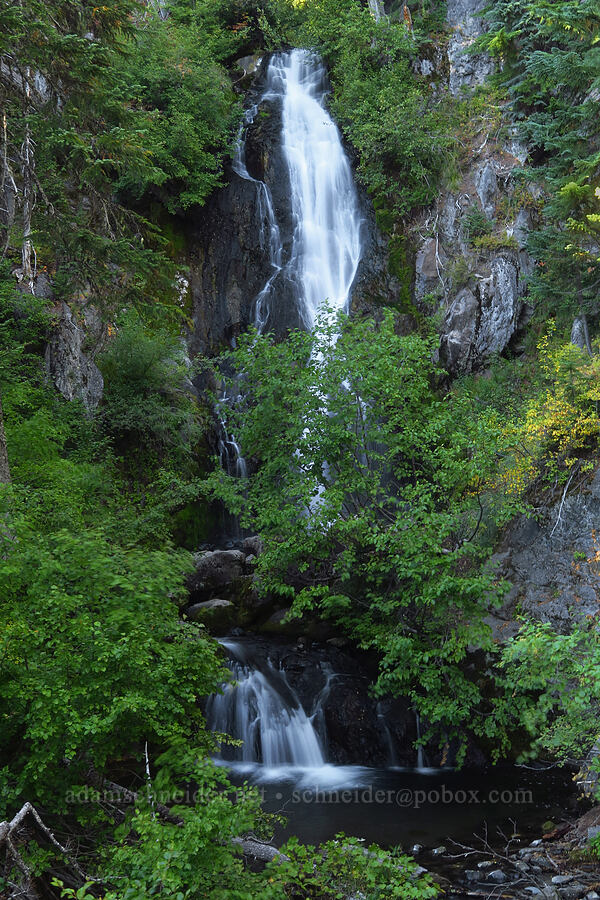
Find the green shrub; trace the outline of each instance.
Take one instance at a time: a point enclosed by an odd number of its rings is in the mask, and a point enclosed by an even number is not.
[[[465,215],[462,220],[463,228],[468,241],[473,244],[475,239],[492,234],[494,222],[488,219],[484,212],[478,207],[472,207]]]
[[[188,376],[183,348],[179,339],[166,331],[149,332],[136,314],[129,314],[98,361],[105,381],[104,400],[99,414],[104,429],[113,441],[117,454],[126,458],[128,466],[140,477],[171,460],[178,460],[180,464],[189,461],[201,431],[196,405],[190,388],[185,388]]]

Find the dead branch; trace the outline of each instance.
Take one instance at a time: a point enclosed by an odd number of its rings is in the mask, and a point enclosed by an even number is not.
[[[24,825],[24,821],[29,817],[33,818],[37,827],[54,848],[66,859],[71,867],[84,882],[89,880],[77,862],[44,823],[34,806],[27,801],[11,820],[0,822],[0,846],[4,846],[7,856],[21,873],[26,881],[22,891],[26,896],[37,897],[38,893],[33,875],[20,853],[13,839]]]

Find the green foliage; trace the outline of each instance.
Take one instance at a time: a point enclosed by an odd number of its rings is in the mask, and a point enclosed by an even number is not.
[[[362,646],[379,651],[381,662],[378,690],[409,696],[426,718],[444,728],[459,730],[466,722],[478,728],[477,713],[482,701],[478,688],[465,674],[463,663],[469,647],[490,645],[483,618],[497,591],[492,576],[482,575],[478,563],[483,548],[473,541],[481,518],[480,489],[493,470],[499,431],[492,417],[473,417],[471,402],[453,396],[439,397],[433,387],[438,373],[431,361],[433,344],[415,335],[398,337],[390,314],[379,326],[368,320],[321,324],[313,336],[295,332],[284,345],[251,334],[233,355],[234,366],[244,373],[247,394],[231,425],[255,471],[246,481],[215,474],[216,489],[249,528],[258,530],[266,544],[258,563],[263,589],[277,592],[292,604],[293,615],[316,614],[337,622]]]
[[[474,243],[476,239],[485,236],[491,235],[494,226],[494,222],[488,218],[482,210],[477,207],[473,207],[464,216],[462,222],[466,235],[470,243]]]
[[[424,900],[439,896],[439,890],[429,875],[418,875],[415,861],[397,849],[386,851],[376,845],[366,847],[362,841],[339,834],[333,839],[317,848],[307,845],[302,845],[295,839],[290,840],[282,850],[290,859],[270,864],[266,869],[271,881],[285,885],[285,895],[310,900],[337,900],[341,897],[360,896],[368,900]]]
[[[541,226],[531,234],[530,251],[538,263],[530,284],[530,294],[540,313],[545,317],[549,312],[570,318],[574,313],[597,312],[597,289],[600,277],[600,263],[597,250],[598,182],[600,178],[598,91],[600,72],[600,11],[596,0],[563,0],[550,4],[537,0],[494,0],[488,8],[489,30],[478,44],[503,58],[503,69],[498,78],[509,94],[512,115],[531,151],[532,162],[527,176],[541,183],[548,192]]]
[[[23,514],[11,518],[2,539],[3,564],[0,574],[2,598],[2,671],[0,679],[2,722],[0,753],[12,763],[1,770],[3,805],[22,797],[65,807],[59,786],[78,784],[91,764],[101,771],[107,761],[131,751],[137,742],[145,740],[163,743],[192,730],[199,717],[197,698],[213,688],[221,671],[213,646],[192,627],[180,624],[175,599],[183,593],[183,574],[191,568],[187,555],[168,551],[148,551],[132,547],[114,545],[99,527],[80,534],[60,531],[45,535],[32,530]]]
[[[468,261],[464,256],[460,255],[449,265],[448,273],[453,289],[458,291],[467,285],[471,277],[471,272]]]
[[[473,246],[476,248],[492,252],[504,250],[509,250],[518,251],[519,247],[518,241],[515,237],[504,232],[504,233],[484,235],[474,239]]]
[[[151,188],[162,189],[159,194],[170,212],[177,212],[202,203],[220,181],[223,159],[231,144],[239,113],[228,75],[212,56],[216,49],[222,53],[234,50],[234,40],[227,47],[219,46],[214,27],[208,32],[214,40],[207,39],[206,6],[202,5],[196,13],[190,9],[182,22],[182,4],[178,5],[179,16],[165,20],[153,15],[138,36],[124,60],[123,77],[135,97],[136,119],[144,130],[145,149],[152,166],[142,169],[130,167],[119,180],[118,187],[139,198]]]
[[[191,457],[202,432],[181,340],[164,330],[148,331],[136,314],[129,314],[98,360],[105,382],[105,391],[100,415],[104,429],[111,438],[118,456],[127,457],[128,465],[142,480],[158,466],[169,463],[183,469],[190,468]]]
[[[114,294],[140,299],[145,285],[156,297],[170,285],[170,274],[150,228],[141,217],[124,208],[114,197],[115,181],[129,165],[144,171],[148,166],[142,130],[132,120],[126,103],[128,87],[118,76],[118,64],[127,36],[133,34],[133,15],[138,9],[133,0],[121,0],[105,8],[82,3],[39,2],[31,0],[19,4],[11,23],[3,66],[12,67],[16,77],[3,79],[0,91],[6,119],[7,163],[17,186],[15,218],[8,215],[6,241],[11,249],[19,246],[26,226],[26,196],[32,203],[32,240],[38,251],[38,261],[56,271],[56,285],[66,291],[93,285],[98,291],[110,285]],[[121,278],[115,277],[115,265],[121,270]]]
[[[504,684],[504,695],[500,709],[503,717],[512,717],[522,723],[530,734],[532,742],[527,755],[532,756],[544,751],[559,759],[581,759],[595,743],[598,737],[597,707],[600,700],[600,637],[596,623],[591,621],[567,634],[558,634],[547,624],[524,622],[516,637],[505,646],[500,663]]]
[[[226,774],[211,762],[199,759],[196,749],[180,745],[158,759],[159,772],[153,781],[149,795],[140,802],[133,816],[120,831],[119,840],[105,863],[115,887],[104,895],[104,900],[136,900],[141,897],[151,897],[186,900],[202,896],[214,900],[253,900],[255,896],[276,897],[261,874],[255,874],[245,868],[240,850],[232,841],[245,832],[258,829],[260,820],[260,796],[254,788],[237,789],[230,797]],[[160,821],[152,812],[152,797],[173,800],[172,814],[183,820],[181,825]],[[194,802],[187,801],[185,787],[193,781]]]
[[[0,358],[0,385],[13,483],[0,495],[0,592],[2,599],[0,690],[0,763],[4,809],[21,799],[44,803],[48,810],[64,809],[66,788],[76,785],[92,763],[99,769],[129,752],[139,756],[139,741],[170,742],[175,736],[189,734],[198,744],[203,729],[196,698],[212,690],[222,673],[213,645],[196,627],[180,623],[176,601],[182,596],[184,576],[191,568],[190,554],[173,550],[168,542],[169,510],[186,499],[186,483],[160,472],[139,499],[135,483],[123,483],[98,422],[88,419],[80,406],[63,402],[45,383],[41,359],[33,353],[48,323],[36,298],[12,291],[0,281],[0,325],[4,346]],[[136,334],[141,346],[127,369],[131,386],[141,391],[141,381],[169,371],[163,339],[152,340],[141,330]]]
[[[80,289],[110,312],[135,304],[173,313],[173,270],[159,229],[147,220],[148,204],[156,197],[172,212],[201,204],[220,181],[224,159],[229,152],[239,111],[228,75],[221,62],[238,48],[246,33],[235,33],[227,27],[227,18],[235,15],[226,3],[174,4],[173,14],[163,21],[149,4],[140,5],[134,0],[119,0],[108,7],[95,7],[80,0],[70,3],[24,0],[5,21],[8,32],[3,65],[16,74],[1,81],[0,96],[6,117],[6,171],[2,179],[3,190],[14,181],[16,188],[14,216],[12,194],[3,200],[9,214],[2,221],[3,237],[11,254],[19,252],[31,213],[31,238],[38,260],[53,276],[55,291],[67,299]],[[219,21],[219,7],[223,7],[224,22]]]

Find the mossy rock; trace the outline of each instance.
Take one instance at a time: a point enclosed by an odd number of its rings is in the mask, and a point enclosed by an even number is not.
[[[195,604],[186,610],[186,616],[189,620],[203,624],[212,634],[219,635],[226,634],[237,622],[237,611],[235,606],[231,601],[217,598],[211,600]]]

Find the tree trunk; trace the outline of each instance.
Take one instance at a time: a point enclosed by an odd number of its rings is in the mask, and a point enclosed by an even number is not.
[[[1,242],[0,257],[4,258],[9,244],[10,232],[15,216],[15,207],[17,188],[9,163],[8,128],[6,110],[2,111],[2,169],[0,177],[0,228],[4,233]]]
[[[24,104],[25,132],[21,155],[23,186],[22,190],[23,202],[23,232],[22,255],[22,281],[28,285],[32,294],[34,293],[35,264],[35,253],[31,237],[32,229],[32,217],[34,198],[33,178],[34,162],[33,144],[27,117],[29,111],[31,92],[31,71],[27,66],[24,78]]]
[[[383,0],[368,0],[369,8],[376,22],[379,22],[384,15],[385,15],[383,3]]]
[[[0,400],[0,484],[7,484],[11,482],[6,439],[3,420],[1,397]]]

